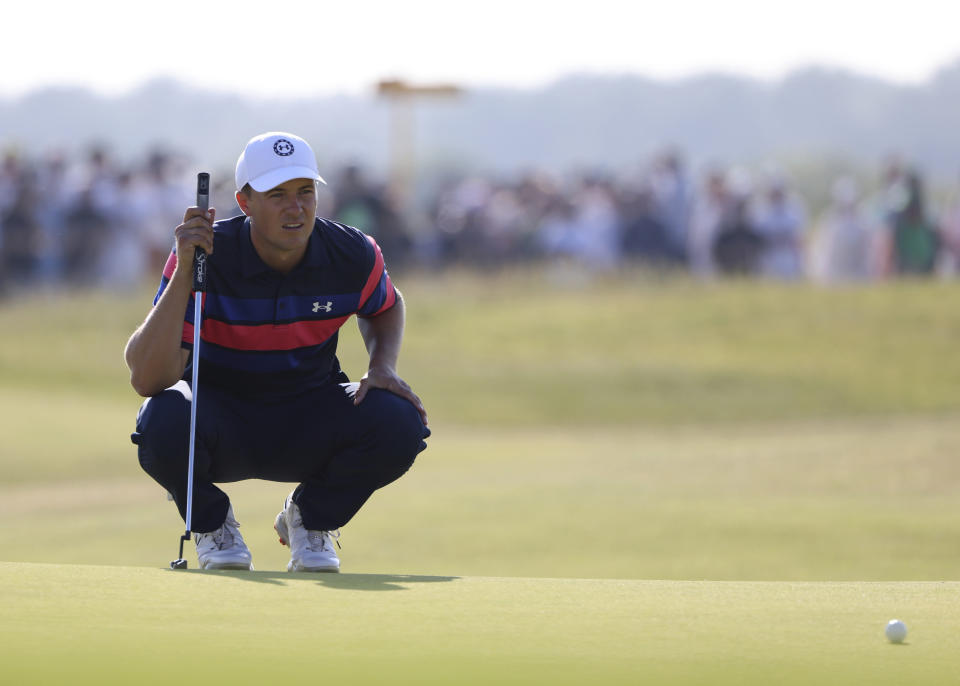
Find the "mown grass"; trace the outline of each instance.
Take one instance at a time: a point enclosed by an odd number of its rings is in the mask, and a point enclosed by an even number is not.
[[[953,683],[958,664],[954,641],[960,626],[958,583],[863,583],[685,582],[343,574],[290,576],[282,573],[173,572],[156,569],[0,563],[0,596],[6,613],[0,627],[0,673],[9,683],[42,684],[287,683],[303,680],[358,684],[692,684],[735,685],[836,683],[909,684]],[[893,615],[906,618],[910,632],[906,643],[896,647],[883,640],[883,626]]]
[[[548,271],[493,281],[478,280],[439,284],[435,293],[429,282],[413,282],[411,293],[411,348],[426,351],[432,368],[444,374],[415,373],[427,380],[427,398],[439,397],[454,421],[481,424],[660,424],[956,410],[960,368],[950,360],[960,323],[952,305],[958,291],[953,283],[898,283],[875,287],[825,290],[809,286],[742,282],[709,285],[680,281],[652,281],[636,275],[569,288]]]
[[[354,571],[608,578],[815,579],[948,579],[960,568],[960,517],[953,505],[960,491],[957,379],[960,367],[952,348],[960,322],[952,283],[906,282],[828,291],[809,286],[736,282],[711,285],[633,275],[572,283],[547,270],[488,278],[461,274],[399,278],[408,300],[409,323],[401,371],[427,403],[435,436],[410,474],[376,495],[345,531],[345,569]],[[6,560],[165,565],[181,524],[163,494],[140,470],[129,437],[139,400],[127,384],[121,353],[127,336],[143,317],[151,291],[23,297],[0,306],[0,380],[0,412],[5,419],[0,452],[0,547]],[[273,540],[271,521],[289,485],[255,483],[228,486],[260,569],[283,569],[286,551]],[[347,324],[341,345],[344,366],[355,378],[363,370],[362,346],[352,324]],[[14,524],[29,516],[30,528]]]
[[[599,279],[572,272],[540,270],[486,276],[451,274],[398,277],[408,301],[408,329],[400,371],[428,405],[434,437],[409,474],[376,494],[343,532],[340,577],[289,576],[270,524],[290,485],[254,482],[227,485],[258,569],[253,573],[200,573],[190,548],[191,572],[165,572],[183,525],[160,488],[141,472],[128,437],[140,399],[129,388],[121,355],[125,340],[149,307],[151,287],[136,293],[19,296],[0,305],[0,601],[0,680],[16,683],[267,683],[321,678],[339,683],[668,684],[951,683],[957,673],[957,575],[960,564],[960,431],[960,359],[953,353],[960,329],[956,283],[910,282],[827,290],[810,286],[738,282],[708,285],[635,273]],[[354,325],[343,332],[340,357],[351,376],[362,374],[364,357]],[[891,646],[882,639],[883,624],[896,615],[911,627],[907,645]]]
[[[960,439],[951,420],[913,420],[797,423],[743,427],[627,430],[510,429],[493,432],[448,429],[437,436],[406,477],[377,493],[343,532],[341,556],[345,571],[379,573],[608,578],[766,580],[953,580],[960,565],[960,513],[954,505],[960,495],[957,461]],[[140,472],[132,449],[124,446],[109,475],[4,484],[0,489],[0,547],[6,560],[162,566],[174,557],[182,524],[160,488]],[[271,523],[291,485],[249,482],[227,485],[258,570],[284,570],[288,551],[277,543]]]
[[[952,350],[960,335],[960,318],[954,306],[960,284],[937,282],[907,282],[826,290],[808,285],[737,282],[710,285],[672,279],[655,280],[638,273],[571,283],[549,269],[487,277],[461,274],[397,278],[407,296],[409,319],[401,371],[423,398],[437,423],[476,426],[644,425],[941,412],[960,410],[960,367]],[[71,296],[23,297],[0,305],[0,382],[2,388],[78,392],[133,402],[121,356],[123,343],[149,307],[152,288],[133,294],[82,293]],[[348,373],[357,377],[364,368],[363,348],[352,322],[342,330],[341,358]]]

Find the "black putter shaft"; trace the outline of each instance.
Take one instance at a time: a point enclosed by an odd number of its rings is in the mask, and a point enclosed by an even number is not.
[[[194,330],[192,360],[192,389],[190,432],[187,484],[186,529],[179,542],[179,558],[170,564],[172,569],[187,569],[187,563],[183,555],[184,543],[191,539],[192,527],[193,485],[194,475],[196,424],[196,412],[198,389],[198,378],[200,335],[202,320],[202,300],[206,285],[206,253],[198,246],[194,252],[193,269],[194,315]],[[201,171],[197,178],[197,206],[205,212],[209,206],[209,174]]]

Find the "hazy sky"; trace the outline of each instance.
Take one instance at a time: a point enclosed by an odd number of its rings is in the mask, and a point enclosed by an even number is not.
[[[650,3],[639,0],[591,0],[575,2],[504,0],[465,3],[454,0],[338,1],[159,0],[151,2],[92,0],[85,2],[14,2],[4,9],[5,34],[0,44],[0,95],[16,95],[49,85],[81,85],[106,93],[123,93],[153,77],[166,76],[221,91],[239,91],[267,96],[370,92],[378,78],[401,77],[417,82],[453,82],[463,85],[538,86],[567,73],[633,73],[662,78],[717,71],[773,79],[794,68],[814,64],[839,67],[900,82],[921,83],[937,68],[960,58],[960,4],[955,0],[914,0],[894,3],[854,0],[724,0],[720,2],[677,0]]]

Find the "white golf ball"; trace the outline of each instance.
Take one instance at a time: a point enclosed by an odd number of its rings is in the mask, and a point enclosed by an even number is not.
[[[885,631],[886,638],[892,643],[898,644],[903,642],[907,635],[907,627],[901,620],[894,619],[887,623]]]

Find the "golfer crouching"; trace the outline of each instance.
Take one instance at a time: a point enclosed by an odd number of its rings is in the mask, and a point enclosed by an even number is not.
[[[133,388],[147,399],[140,408],[133,438],[142,468],[172,495],[182,517],[186,518],[193,340],[192,264],[196,247],[208,253],[206,291],[203,301],[197,389],[192,525],[199,564],[203,569],[253,569],[252,556],[241,535],[230,499],[216,484],[252,479],[297,483],[273,523],[280,538],[292,550],[288,571],[337,572],[341,566],[332,541],[376,490],[396,480],[410,468],[430,433],[423,404],[396,372],[405,320],[404,299],[392,283],[375,240],[354,228],[316,217],[319,174],[314,153],[306,141],[290,133],[270,132],[249,140],[236,165],[236,198],[243,215],[215,222],[215,209],[188,208],[175,232],[175,247],[166,264],[152,310],[130,338],[124,350]],[[369,357],[368,372],[353,384],[340,368],[336,354],[338,329],[355,313]]]

